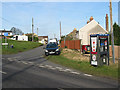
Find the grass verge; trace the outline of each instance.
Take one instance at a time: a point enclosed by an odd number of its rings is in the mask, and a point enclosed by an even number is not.
[[[17,41],[8,39],[7,42],[8,43],[10,44],[6,47],[7,46],[2,46],[2,54],[14,54],[20,52],[26,51],[40,46],[43,45],[41,43],[28,41]],[[13,48],[9,47],[13,44],[14,47]],[[3,38],[2,42],[4,43],[5,41]]]
[[[85,61],[77,61],[69,59],[65,57],[61,54],[62,55],[57,56],[59,55],[50,55],[47,57],[45,57],[49,60],[58,64],[60,64],[67,67],[75,69],[88,74],[92,74],[92,75],[105,77],[113,79],[118,80],[118,66],[115,64],[109,65],[111,66],[105,66],[107,65],[97,67],[91,66],[89,62]]]

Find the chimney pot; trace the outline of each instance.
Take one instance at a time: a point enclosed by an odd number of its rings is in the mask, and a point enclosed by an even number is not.
[[[88,19],[87,24],[90,22]]]
[[[93,19],[92,15],[90,18],[90,21],[94,20]]]

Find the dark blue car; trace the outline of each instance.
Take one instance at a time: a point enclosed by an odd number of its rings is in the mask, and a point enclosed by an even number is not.
[[[45,49],[45,55],[47,56],[51,54],[55,54],[59,55],[60,54],[60,50],[57,44],[53,43],[50,43],[49,45],[48,43]]]

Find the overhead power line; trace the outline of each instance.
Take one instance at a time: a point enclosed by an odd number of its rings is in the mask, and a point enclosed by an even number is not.
[[[12,22],[6,19],[7,18],[0,17],[0,18],[6,22],[7,22],[16,26],[16,25],[20,27],[25,28],[29,26],[27,25],[23,25]],[[39,28],[41,27],[37,25],[36,25],[33,26]],[[31,26],[31,25],[32,24],[28,25]]]
[[[24,25],[19,25],[21,24],[14,23],[2,17],[0,17],[1,19],[11,24],[14,24],[15,25],[24,27]]]

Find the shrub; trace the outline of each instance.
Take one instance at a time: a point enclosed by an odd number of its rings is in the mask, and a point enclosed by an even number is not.
[[[64,47],[67,48],[67,46]]]

